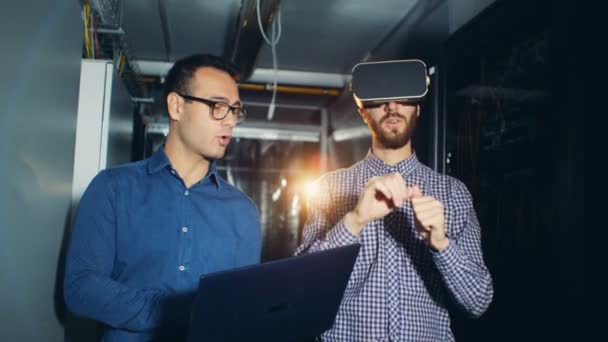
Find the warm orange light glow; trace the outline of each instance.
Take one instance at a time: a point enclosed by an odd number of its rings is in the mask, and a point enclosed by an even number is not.
[[[314,181],[308,181],[304,184],[306,184],[306,190],[307,196],[309,199],[316,196],[318,193],[318,187],[316,182]]]

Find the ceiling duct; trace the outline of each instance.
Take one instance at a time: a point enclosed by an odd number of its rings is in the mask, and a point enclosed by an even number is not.
[[[123,9],[121,0],[90,0],[90,5],[96,12],[99,16],[101,21],[105,26],[110,27],[116,28],[120,27],[122,20],[122,9]]]
[[[256,0],[243,0],[237,28],[234,34],[233,44],[229,47],[225,55],[229,57],[234,63],[240,67],[242,73],[241,78],[243,81],[247,80],[252,73],[258,55],[264,41],[258,25],[257,6]],[[280,0],[260,0],[260,15],[262,24],[265,31],[267,30],[274,19],[280,4]]]

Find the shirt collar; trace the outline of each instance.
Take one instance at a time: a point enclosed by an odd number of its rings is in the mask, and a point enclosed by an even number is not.
[[[164,169],[168,169],[170,171],[172,167],[169,160],[164,151],[164,145],[160,146],[155,153],[148,159],[147,168],[149,174],[153,174],[158,172]],[[214,182],[218,189],[220,189],[220,177],[217,171],[216,163],[215,159],[210,163],[208,173],[204,178],[209,177],[212,182]]]
[[[411,156],[403,160],[392,166],[387,164],[382,160],[376,156],[372,153],[372,149],[370,148],[365,159],[364,160],[367,165],[372,169],[374,174],[382,175],[387,173],[398,172],[402,175],[407,175],[414,171],[420,164],[414,151]]]
[[[156,173],[170,165],[170,163],[164,151],[164,145],[162,145],[153,154],[148,160],[147,170],[149,174]]]
[[[209,168],[209,170],[207,175],[216,185],[218,189],[218,191],[221,187],[220,177],[217,171],[216,162],[216,160],[214,160],[210,163]]]

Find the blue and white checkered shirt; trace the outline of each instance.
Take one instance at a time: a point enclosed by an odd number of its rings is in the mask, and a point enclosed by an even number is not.
[[[490,304],[493,294],[492,279],[483,261],[480,240],[480,228],[472,203],[470,194],[463,183],[452,177],[440,174],[420,163],[415,154],[391,167],[372,154],[371,149],[366,158],[349,168],[330,172],[317,181],[319,194],[309,201],[309,218],[303,229],[303,243],[296,249],[296,254],[328,249],[358,242],[361,248],[333,327],[322,335],[323,341],[454,341],[445,300],[449,298],[474,318],[483,314]],[[371,177],[389,174],[398,171],[409,185],[418,185],[424,195],[433,196],[444,205],[446,228],[450,243],[448,249],[434,253],[416,231],[411,203],[407,202],[387,216],[370,222],[358,237],[353,236],[344,225],[343,216],[354,208],[364,186]]]

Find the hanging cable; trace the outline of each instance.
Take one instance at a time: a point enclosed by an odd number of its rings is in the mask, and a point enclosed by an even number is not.
[[[89,6],[89,26],[90,34],[91,54],[90,58],[95,59],[96,53],[96,48],[94,40],[95,39],[94,28],[93,30],[94,24],[94,16],[93,11],[91,11]]]
[[[90,9],[88,1],[84,3],[83,8],[83,12],[84,32],[85,54],[85,58],[90,58],[91,54],[91,48],[89,32],[89,13]]]
[[[97,20],[95,16],[93,16],[92,19],[92,24],[94,43],[96,53],[94,54],[94,58],[97,58],[102,57],[103,59],[102,53],[101,44],[100,44],[98,35],[97,26],[98,25]]]
[[[126,57],[124,52],[122,51],[121,50],[119,61],[119,76],[122,77],[124,70],[124,68],[126,64]]]
[[[280,5],[278,6],[276,20],[273,21],[271,25],[271,38],[269,39],[266,35],[263,28],[262,23],[260,9],[260,0],[256,0],[257,6],[257,18],[259,28],[262,36],[268,45],[269,44],[271,48],[273,64],[273,91],[271,101],[268,108],[268,112],[267,116],[268,120],[272,120],[274,113],[277,89],[278,69],[278,64],[276,52],[276,46],[280,40],[281,32],[281,16]]]

